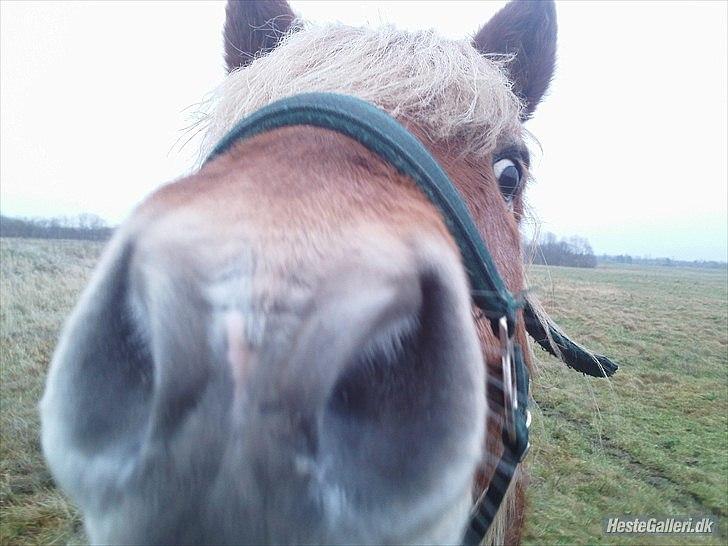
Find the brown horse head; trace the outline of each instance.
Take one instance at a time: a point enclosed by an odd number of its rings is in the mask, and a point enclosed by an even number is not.
[[[53,361],[42,406],[44,452],[59,484],[80,505],[91,541],[106,543],[456,543],[463,534],[473,496],[485,487],[501,447],[498,393],[487,393],[488,377],[497,377],[500,351],[486,320],[472,311],[467,277],[457,247],[436,208],[410,180],[356,141],[325,129],[303,126],[274,130],[240,142],[190,176],[168,185],[150,196],[119,229],[63,333]],[[520,129],[545,92],[554,66],[555,18],[551,2],[515,2],[506,6],[470,42],[446,40],[433,33],[299,24],[285,2],[230,2],[225,27],[227,75],[207,124],[203,156],[241,118],[276,99],[306,91],[331,91],[357,96],[389,112],[421,140],[459,188],[510,291],[521,291],[523,275],[518,226],[529,160]],[[517,540],[520,521],[511,518],[509,540]],[[516,335],[525,344],[524,327],[519,323]]]

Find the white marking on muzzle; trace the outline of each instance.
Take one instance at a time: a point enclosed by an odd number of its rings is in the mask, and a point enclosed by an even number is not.
[[[245,339],[245,322],[242,313],[238,311],[228,311],[224,317],[224,326],[226,338],[227,352],[227,361],[230,366],[235,385],[235,396],[239,401],[243,392],[246,379],[251,371],[252,363],[252,353]]]

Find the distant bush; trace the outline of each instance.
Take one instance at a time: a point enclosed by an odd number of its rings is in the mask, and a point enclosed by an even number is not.
[[[532,263],[544,265],[594,268],[597,264],[597,259],[588,241],[584,238],[576,236],[559,240],[553,233],[547,233],[542,239],[533,244],[525,244],[524,247],[532,258]]]
[[[109,239],[113,232],[113,228],[107,226],[103,219],[93,214],[82,214],[74,217],[40,218],[16,218],[0,215],[0,236],[5,237],[55,239],[71,239],[104,241]]]

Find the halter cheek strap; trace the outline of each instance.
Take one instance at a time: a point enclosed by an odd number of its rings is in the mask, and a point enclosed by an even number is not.
[[[618,367],[605,357],[595,357],[571,340],[550,322],[544,327],[529,304],[514,297],[507,289],[459,193],[441,167],[419,141],[393,118],[381,110],[362,100],[349,96],[327,93],[308,93],[294,96],[272,103],[239,122],[216,146],[206,162],[227,151],[236,142],[282,127],[300,125],[311,125],[336,131],[356,140],[410,178],[437,208],[458,246],[470,281],[472,300],[490,321],[491,327],[501,344],[504,406],[503,452],[487,490],[474,506],[463,544],[479,544],[485,536],[506,494],[517,467],[527,452],[530,415],[527,408],[529,379],[521,348],[514,340],[517,310],[523,308],[526,328],[540,345],[553,353],[550,340],[559,348],[559,356],[571,367],[593,376],[611,376]]]

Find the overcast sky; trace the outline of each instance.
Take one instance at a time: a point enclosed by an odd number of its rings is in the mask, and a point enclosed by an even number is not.
[[[529,202],[542,231],[587,237],[597,253],[667,256],[680,259],[728,259],[728,4],[720,1],[700,3],[660,2],[568,2],[558,3],[559,31],[558,68],[550,93],[527,126],[541,144],[533,150],[536,181],[529,191]],[[93,212],[116,224],[152,189],[189,171],[196,149],[178,144],[196,104],[224,78],[221,31],[225,4],[214,2],[0,2],[0,152],[0,210],[6,215],[51,216]],[[449,37],[471,36],[505,2],[293,2],[292,7],[303,18],[358,24],[390,22],[405,28],[433,27]]]

